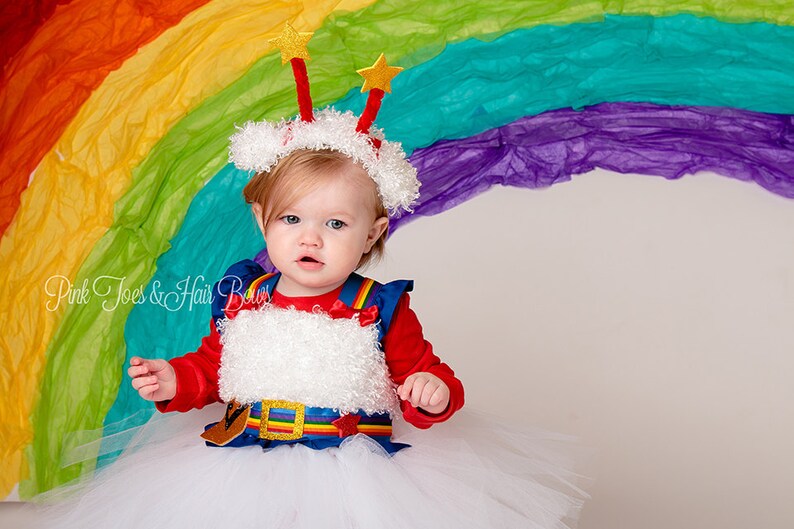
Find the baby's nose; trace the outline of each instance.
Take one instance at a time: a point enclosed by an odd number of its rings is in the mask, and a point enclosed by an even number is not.
[[[317,247],[321,246],[322,242],[321,236],[316,229],[311,228],[307,228],[302,231],[300,240],[300,244],[306,246],[313,246]]]

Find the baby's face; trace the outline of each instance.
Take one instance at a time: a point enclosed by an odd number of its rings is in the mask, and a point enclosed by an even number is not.
[[[282,275],[277,288],[280,293],[287,296],[311,296],[326,293],[340,286],[356,268],[363,254],[368,252],[386,227],[388,220],[384,217],[376,220],[373,205],[374,184],[363,169],[351,163],[336,175],[331,176],[320,186],[292,204],[263,230],[270,259]]]

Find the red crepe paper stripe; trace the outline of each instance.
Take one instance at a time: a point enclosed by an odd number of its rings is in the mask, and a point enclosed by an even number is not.
[[[69,3],[73,0],[32,0],[20,1],[8,0],[0,4],[0,45],[0,71],[14,55],[30,41],[35,33],[54,13],[58,5],[64,5]]]
[[[167,2],[140,2],[136,0],[73,0],[70,4],[60,7],[38,30],[30,41],[8,63],[0,80],[0,233],[4,233],[19,206],[21,193],[27,186],[31,174],[43,157],[53,146],[91,93],[103,82],[107,75],[136,53],[139,48],[156,37],[209,0],[174,0]]]

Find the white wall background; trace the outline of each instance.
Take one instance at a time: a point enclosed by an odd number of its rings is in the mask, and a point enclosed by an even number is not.
[[[397,231],[387,246],[388,258],[369,273],[378,279],[414,278],[417,284],[412,303],[439,355],[454,367],[466,386],[468,406],[494,410],[539,427],[578,435],[595,453],[587,471],[596,478],[579,529],[794,528],[794,278],[794,203],[753,185],[706,173],[676,181],[596,171],[543,191],[497,188],[440,216],[418,220]]]

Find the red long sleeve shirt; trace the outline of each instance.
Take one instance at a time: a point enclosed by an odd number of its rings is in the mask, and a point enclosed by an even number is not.
[[[390,326],[382,341],[385,360],[392,379],[397,385],[402,384],[409,375],[419,372],[428,372],[438,377],[450,388],[450,402],[443,413],[432,415],[416,408],[406,401],[401,401],[401,410],[406,421],[420,428],[427,428],[435,423],[444,421],[461,408],[464,402],[464,391],[461,382],[456,378],[452,369],[435,355],[431,344],[424,339],[421,326],[415,313],[409,306],[409,297],[407,293],[402,295],[394,312]],[[211,320],[209,333],[196,351],[169,361],[176,373],[177,390],[173,400],[155,403],[161,412],[186,411],[219,401],[218,382],[222,345],[215,324]],[[275,306],[284,307],[294,306],[298,310],[311,311],[317,306],[327,312],[337,299],[342,287],[320,296],[304,297],[287,297],[275,292],[271,301]]]

